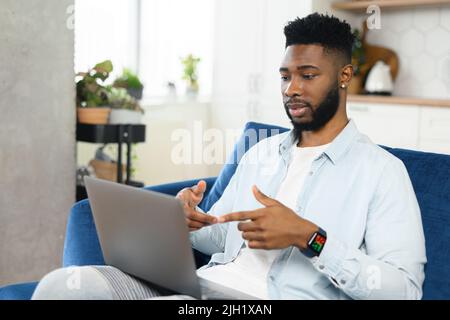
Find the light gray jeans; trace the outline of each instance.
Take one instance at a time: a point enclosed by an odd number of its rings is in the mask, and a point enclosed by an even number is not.
[[[51,272],[42,278],[37,287],[32,297],[33,300],[141,300],[145,299],[160,300],[172,299],[176,300],[195,299],[191,297],[180,295],[164,295],[163,291],[154,287],[149,283],[142,281],[127,274],[116,268],[109,266],[84,266],[80,267],[71,267],[58,269]]]

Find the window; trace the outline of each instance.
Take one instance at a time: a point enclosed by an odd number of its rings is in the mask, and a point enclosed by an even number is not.
[[[198,68],[200,95],[209,95],[211,91],[212,72],[213,36],[213,23],[214,1],[210,0],[152,0],[141,2],[140,58],[140,73],[147,86],[145,95],[160,96],[166,94],[166,84],[170,81],[176,83],[178,94],[183,94],[185,87],[181,78],[183,70],[180,58],[190,53],[201,58]]]
[[[137,32],[138,28],[136,16],[137,16],[138,1],[134,0],[75,0],[75,72],[84,71],[101,61],[108,59],[112,60],[114,68],[112,75],[114,77],[122,72],[123,67],[127,67],[137,71],[137,51],[138,39]]]
[[[191,53],[201,58],[198,68],[200,95],[208,96],[211,92],[212,72],[214,0],[75,0],[75,71],[83,71],[100,61],[107,59],[112,60],[114,67],[113,77],[121,73],[123,68],[127,67],[137,72],[145,86],[144,91],[144,97],[164,96],[167,92],[167,82],[175,82],[179,96],[184,94],[185,85],[182,79],[183,67],[179,58]]]

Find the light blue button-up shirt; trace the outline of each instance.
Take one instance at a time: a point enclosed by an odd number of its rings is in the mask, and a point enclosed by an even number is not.
[[[299,216],[313,222],[327,232],[327,241],[319,257],[307,258],[295,247],[284,248],[272,264],[267,277],[270,299],[421,299],[424,276],[424,266],[426,262],[425,243],[419,207],[409,176],[402,161],[370,141],[368,137],[358,131],[351,119],[348,124],[332,142],[325,151],[314,160],[297,200],[296,211]],[[207,214],[218,216],[232,212],[262,208],[251,192],[252,185],[257,185],[265,194],[274,198],[286,174],[290,162],[291,148],[295,146],[292,130],[263,140],[252,147],[242,158],[235,173],[223,194]],[[245,241],[237,227],[238,221],[203,228],[190,234],[193,247],[213,257],[205,268],[218,264],[225,264],[236,258]]]

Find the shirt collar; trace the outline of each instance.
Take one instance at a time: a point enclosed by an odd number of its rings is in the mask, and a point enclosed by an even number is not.
[[[334,165],[346,152],[347,152],[355,138],[359,133],[359,132],[353,120],[351,118],[344,128],[335,138],[326,149],[324,152]],[[279,145],[279,154],[285,159],[289,158],[289,151],[292,146],[296,143],[293,130],[290,130],[286,136],[282,139]]]

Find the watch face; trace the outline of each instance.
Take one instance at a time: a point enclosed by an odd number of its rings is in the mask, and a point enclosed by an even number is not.
[[[309,247],[317,253],[320,253],[322,250],[326,240],[326,238],[322,235],[318,233],[316,233],[312,240],[309,244]]]

